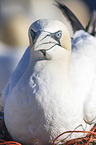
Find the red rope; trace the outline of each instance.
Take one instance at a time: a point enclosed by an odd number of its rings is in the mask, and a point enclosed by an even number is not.
[[[0,143],[1,141],[0,145],[13,145],[11,144],[18,145],[22,145],[20,143],[12,141],[7,141],[0,139]]]
[[[15,145],[22,145],[20,143],[13,141],[6,141],[2,139],[0,139],[0,145],[10,145],[14,144]],[[38,139],[34,139],[33,142],[35,142],[34,145],[36,145],[40,142],[39,141]]]
[[[85,144],[88,145],[88,144],[91,140],[92,136],[95,135],[96,137],[96,133],[92,131],[67,131],[62,133],[54,139],[53,144],[54,145],[55,145],[56,140],[63,135],[69,133],[87,133],[91,134],[91,139],[90,137],[87,143]],[[80,139],[80,138],[71,140],[64,144],[68,145],[70,141],[71,142],[74,141],[74,143],[81,141],[81,139],[83,140],[84,139],[88,138],[88,134],[86,137],[84,137]],[[72,142],[71,144],[73,144]],[[94,139],[93,140],[94,142]]]

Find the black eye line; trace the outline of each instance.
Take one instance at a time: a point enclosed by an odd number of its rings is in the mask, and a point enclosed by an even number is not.
[[[51,49],[56,46],[56,45],[61,46],[58,42],[58,44],[55,43],[54,45],[47,50],[46,51],[50,50]]]
[[[36,48],[44,44],[53,44],[51,43],[55,44],[57,43],[53,42],[49,41],[50,42],[46,42],[38,45]]]
[[[51,49],[56,46],[56,45],[61,46],[61,45],[55,43],[53,46],[46,50],[41,50],[41,51],[46,58],[46,51],[50,50]]]
[[[62,31],[60,30],[54,33],[59,33],[59,31],[62,35]]]
[[[56,45],[61,46],[61,45],[55,43],[55,44],[48,49],[47,50],[43,50],[43,51],[47,51],[56,46]],[[44,44],[45,44],[45,43],[44,42]],[[47,44],[47,43],[46,42],[46,44]]]
[[[40,40],[40,41],[44,40],[47,36],[50,36],[48,33],[45,37]]]
[[[55,44],[47,50],[41,50],[41,51],[46,58],[46,51],[47,51],[51,49],[57,45],[59,44]]]
[[[61,43],[56,44],[56,43],[48,49],[46,50],[45,49],[43,50],[44,49],[40,50],[43,54],[46,58],[46,51],[47,51],[51,49],[57,45],[63,47],[59,44]],[[47,43],[42,43],[45,44],[49,44]],[[52,43],[51,41],[50,43]]]
[[[60,36],[60,38],[56,37],[56,34],[59,32],[61,32],[61,35],[62,37],[62,31],[60,30],[54,33],[53,33],[46,31],[43,30],[42,32],[46,32],[50,34],[48,34],[43,38],[39,41],[41,41],[45,39],[46,37],[51,36],[51,38],[55,39],[55,40],[59,42],[57,43],[60,43],[59,39],[60,40],[61,37]]]
[[[56,34],[60,34],[60,37],[56,36],[59,40],[60,39],[62,35],[62,31],[61,30],[55,33]]]
[[[47,31],[43,30],[40,32],[46,32],[50,34],[48,34],[43,38],[39,41],[41,41],[45,39],[46,37],[50,36],[51,33]]]
[[[45,57],[46,55],[46,51],[50,50],[51,49],[56,46],[56,45],[61,46],[60,42],[60,38],[56,37],[56,33],[61,32],[62,35],[62,31],[61,30],[54,33],[51,33],[47,31],[41,31],[44,32],[50,33],[48,34],[43,38],[39,41],[41,41],[45,39],[46,37],[51,36],[51,38],[52,38],[58,42],[59,43],[51,42],[51,41],[43,43],[37,46],[37,47],[42,45],[45,44],[53,44],[51,43],[55,44],[48,49],[46,50],[41,50],[41,51]]]
[[[52,38],[58,42],[60,45],[60,39],[62,35],[62,31],[61,30],[54,33],[51,33],[51,38]],[[58,37],[55,35],[59,32],[61,32],[61,33],[60,37]]]
[[[40,46],[44,44],[48,44],[51,43],[52,44],[53,43],[54,45],[48,49],[46,50],[41,49],[43,50],[39,50],[44,54],[45,57],[46,55],[46,51],[50,50],[51,49],[56,46],[56,45],[61,46],[59,42],[58,44],[54,42],[46,42],[47,43],[43,43],[39,45]],[[37,46],[37,47],[38,47],[39,46]]]

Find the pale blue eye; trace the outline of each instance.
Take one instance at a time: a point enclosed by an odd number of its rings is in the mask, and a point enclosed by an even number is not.
[[[62,31],[58,31],[56,34],[56,36],[59,40],[60,39],[62,35]]]

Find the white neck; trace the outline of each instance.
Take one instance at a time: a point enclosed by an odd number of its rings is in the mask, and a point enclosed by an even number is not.
[[[33,51],[33,49],[30,49],[30,65],[31,63],[34,64],[32,63],[39,61],[37,60],[41,60],[41,64],[47,63],[45,64],[49,66],[47,67],[51,67],[50,68],[49,70],[53,70],[51,71],[54,72],[54,68],[56,68],[62,75],[62,77],[65,76],[63,77],[67,79],[69,76],[70,59],[71,55],[70,51],[68,51],[61,49],[64,51],[62,54],[62,51],[60,52],[61,54],[60,54],[56,56],[52,56],[54,57],[50,60],[48,60],[44,59],[44,58],[43,54],[39,51]]]

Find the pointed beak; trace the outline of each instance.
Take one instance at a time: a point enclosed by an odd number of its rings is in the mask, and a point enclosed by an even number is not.
[[[56,45],[58,45],[58,42],[54,39],[52,39],[49,33],[43,32],[42,32],[38,39],[37,38],[35,45],[34,43],[34,48],[36,51],[39,50],[43,51],[44,49],[46,51],[52,48]]]

